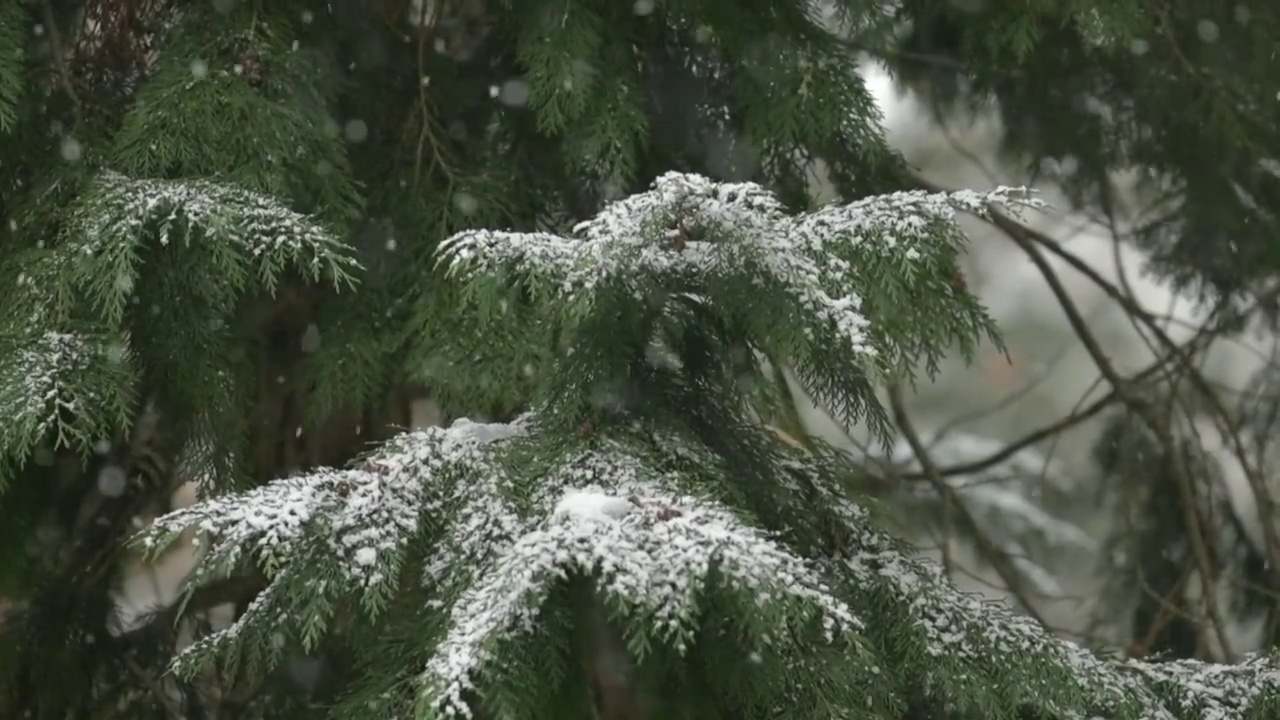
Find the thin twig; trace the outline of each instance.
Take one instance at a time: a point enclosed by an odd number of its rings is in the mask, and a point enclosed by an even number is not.
[[[1159,441],[1173,456],[1177,443],[1165,417],[1154,410],[1144,397],[1134,391],[1134,386],[1118,373],[1093,335],[1070,296],[1038,246],[1029,239],[1023,226],[1004,216],[1000,210],[992,208],[991,213],[993,222],[1006,232],[1036,266],[1064,311],[1073,330],[1100,371],[1126,404],[1156,435]],[[1171,463],[1192,552],[1199,569],[1204,592],[1205,605],[1224,653],[1229,657],[1233,656],[1224,618],[1218,605],[1214,583],[1216,577],[1196,503],[1192,479],[1184,463]]]
[[[163,707],[167,715],[175,720],[185,717],[179,702],[168,693],[160,681],[145,669],[131,656],[125,654],[122,659],[125,665],[138,680],[149,689],[151,693]]]
[[[1255,496],[1263,526],[1266,556],[1271,567],[1280,569],[1280,537],[1274,523],[1268,520],[1274,517],[1276,503],[1267,486],[1258,467],[1252,462],[1231,414],[1223,405],[1218,395],[1190,359],[1164,331],[1149,312],[1121,292],[1092,268],[1072,254],[1067,252],[1051,239],[1010,218],[997,209],[992,209],[991,222],[1025,251],[1034,251],[1033,262],[1052,273],[1051,269],[1039,254],[1037,248],[1041,248],[1053,254],[1084,275],[1151,331],[1156,340],[1185,369],[1185,376],[1208,404],[1210,409],[1219,420],[1220,430],[1226,434],[1234,452],[1239,458],[1247,480]],[[1099,369],[1106,372],[1100,363]]]
[[[1024,590],[1021,574],[1009,557],[987,534],[969,510],[958,497],[957,493],[943,478],[906,412],[901,385],[893,381],[888,387],[888,398],[895,422],[915,454],[929,483],[943,500],[954,508],[965,529],[973,538],[978,549],[991,564],[1008,590],[1023,608],[1025,612],[1043,626],[1047,624]]]
[[[1009,459],[1018,453],[1040,442],[1051,438],[1092,418],[1121,400],[1121,394],[1114,389],[1079,412],[1073,413],[1025,435],[1015,441],[1006,444],[998,451],[978,460],[937,469],[942,478],[981,472]],[[1170,360],[1166,357],[1158,360],[1132,377],[1129,382],[1137,383],[1142,382],[1164,371]],[[924,480],[924,475],[920,473],[903,474],[904,480]],[[1187,345],[1196,342],[1194,337]]]
[[[68,66],[69,54],[65,53],[66,48],[62,41],[61,34],[54,13],[51,0],[44,0],[42,7],[44,22],[48,33],[53,62],[59,78],[59,82],[72,104],[73,113],[78,123],[81,104],[77,93],[74,87],[73,79]]]

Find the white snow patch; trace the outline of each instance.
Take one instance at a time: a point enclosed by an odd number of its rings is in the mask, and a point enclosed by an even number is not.
[[[553,515],[557,518],[570,517],[583,520],[611,521],[621,519],[636,509],[636,505],[628,499],[613,496],[602,492],[589,490],[574,490],[566,493],[557,504]]]

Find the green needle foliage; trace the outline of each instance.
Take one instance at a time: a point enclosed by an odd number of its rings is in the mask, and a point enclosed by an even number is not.
[[[1259,717],[1277,707],[1277,680],[1262,661],[1234,668],[1199,665],[1110,664],[1049,635],[1034,622],[960,594],[933,570],[909,559],[846,494],[857,469],[837,452],[788,449],[743,416],[746,402],[736,353],[776,356],[850,407],[853,420],[877,411],[870,381],[903,352],[976,341],[990,323],[947,282],[958,237],[951,208],[980,212],[1009,196],[893,194],[793,217],[756,184],[717,184],[699,176],[667,174],[651,190],[611,205],[571,235],[474,231],[452,237],[441,255],[464,288],[460,311],[473,313],[482,328],[520,321],[501,309],[509,288],[518,286],[534,305],[558,308],[560,353],[540,368],[531,412],[508,424],[456,424],[399,436],[346,471],[327,470],[279,480],[251,492],[212,499],[161,519],[141,541],[154,552],[189,526],[200,528],[207,553],[193,582],[211,582],[251,561],[269,581],[237,624],[202,641],[177,659],[177,671],[193,678],[213,665],[226,674],[267,672],[292,643],[313,649],[337,623],[366,638],[352,691],[333,709],[338,717],[589,717],[591,705],[624,702],[643,717],[1210,717]],[[911,277],[926,310],[930,288],[947,306],[939,322],[895,322],[903,306],[886,274]],[[1232,673],[1230,700],[1200,685],[1203,673]],[[621,662],[622,690],[598,679]]]
[[[1035,203],[1021,191],[922,193],[886,143],[846,35],[878,48],[895,38],[894,18],[873,2],[582,0],[334,1],[0,0],[0,524],[0,718],[647,718],[1262,719],[1280,713],[1278,677],[1263,658],[1235,666],[1103,661],[1006,609],[962,595],[882,532],[849,488],[864,485],[856,463],[819,443],[791,449],[762,424],[782,367],[843,421],[888,430],[875,390],[996,338],[996,328],[956,276],[964,241],[955,216]],[[157,558],[195,537],[200,556],[187,596],[149,622],[124,624],[115,593],[142,557]],[[405,404],[422,387],[453,423],[408,433]],[[819,160],[842,202],[813,208],[808,185]],[[198,482],[202,501],[167,514],[174,489]],[[204,628],[210,609],[234,608],[229,627]]]

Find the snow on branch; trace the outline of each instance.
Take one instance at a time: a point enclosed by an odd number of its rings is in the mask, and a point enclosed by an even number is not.
[[[160,518],[140,540],[151,553],[159,553],[189,526],[199,528],[207,557],[195,581],[235,566],[248,553],[271,575],[302,557],[306,543],[318,539],[323,541],[339,570],[342,583],[332,591],[357,590],[373,601],[394,589],[395,573],[390,572],[407,542],[417,533],[424,514],[441,523],[446,511],[445,502],[463,478],[490,473],[487,445],[524,434],[524,424],[479,424],[461,420],[449,428],[432,428],[396,436],[356,467],[347,470],[321,469],[310,474],[284,478],[243,494],[212,498]]]
[[[1230,720],[1280,716],[1280,673],[1273,659],[1254,656],[1234,665],[1212,664],[1189,660],[1182,660],[1157,663],[1130,661],[1122,665],[1123,669],[1139,674],[1161,693],[1172,698],[1170,703],[1179,717],[1195,717],[1204,720]]]
[[[1002,605],[960,593],[932,565],[913,559],[869,521],[871,517],[819,470],[820,461],[785,453],[776,464],[787,516],[802,516],[809,522],[774,538],[716,499],[729,496],[716,463],[693,462],[688,449],[641,428],[560,443],[528,415],[514,424],[459,423],[400,436],[348,471],[321,470],[241,494],[211,499],[160,519],[145,537],[152,546],[194,524],[208,548],[194,583],[251,557],[266,569],[270,584],[235,625],[192,647],[175,666],[186,675],[216,657],[245,658],[257,668],[279,661],[279,637],[293,633],[314,644],[335,606],[363,591],[368,614],[392,592],[414,595],[414,605],[439,618],[422,637],[414,687],[420,712],[429,717],[469,717],[474,695],[521,660],[506,651],[536,634],[562,583],[572,577],[591,579],[601,601],[637,649],[658,640],[678,650],[689,647],[705,607],[735,607],[745,642],[793,653],[834,643],[855,672],[889,672],[920,692],[976,708],[1026,706],[1081,720],[1092,714],[1111,718],[1249,720],[1276,701],[1277,672],[1260,660],[1232,669],[1203,664],[1120,663],[1102,660]],[[402,567],[410,543],[426,557],[426,567]]]
[[[728,591],[748,596],[760,613],[753,641],[766,645],[785,645],[792,641],[786,630],[797,620],[812,618],[821,623],[827,642],[835,642],[862,628],[851,609],[828,591],[817,574],[801,560],[722,509],[685,498],[646,496],[628,500],[591,488],[565,492],[550,520],[531,527],[485,568],[453,607],[450,630],[427,665],[421,702],[449,717],[472,715],[463,695],[474,688],[473,679],[490,659],[495,640],[532,626],[552,585],[571,574],[597,577],[596,589],[610,602],[626,607],[627,621],[645,623],[645,630],[683,650],[696,631],[699,599],[709,590],[708,578],[715,573]]]
[[[886,536],[870,528],[858,536],[859,548],[839,561],[854,583],[884,592],[889,605],[908,614],[898,621],[899,642],[910,644],[906,634],[918,635],[934,665],[931,672],[941,677],[944,665],[999,667],[1004,687],[997,699],[1000,707],[1039,706],[1054,710],[1051,716],[1079,720],[1091,718],[1140,718],[1144,720],[1246,720],[1274,716],[1280,709],[1280,672],[1274,658],[1252,657],[1232,666],[1197,661],[1107,660],[1072,642],[1057,637],[1030,618],[1003,604],[958,591],[936,566],[907,556]]]
[[[421,701],[449,716],[467,712],[463,698],[499,643],[531,628],[541,604],[558,583],[573,574],[593,577],[604,602],[623,609],[630,630],[685,648],[697,629],[700,600],[707,591],[735,597],[739,605],[755,609],[741,620],[751,631],[750,641],[781,647],[795,644],[790,632],[801,626],[815,628],[818,642],[849,643],[862,624],[809,562],[739,520],[728,508],[691,493],[699,483],[662,467],[657,450],[637,438],[593,438],[590,446],[557,451],[532,466],[511,459],[508,450],[538,451],[527,443],[507,445],[507,440],[530,437],[531,417],[510,425],[467,422],[401,435],[353,469],[321,471],[284,479],[242,494],[209,499],[161,518],[142,538],[154,552],[187,527],[198,526],[206,551],[192,582],[198,584],[252,557],[268,573],[268,593],[235,625],[198,646],[179,663],[189,673],[222,650],[268,647],[256,634],[290,631],[313,638],[316,619],[299,607],[329,608],[329,600],[299,599],[299,595],[325,596],[335,602],[355,592],[428,592],[428,604],[449,617],[446,632],[433,647],[421,678]],[[395,586],[407,542],[426,542],[430,549],[421,584]]]
[[[634,318],[694,299],[741,336],[736,340],[791,368],[813,398],[842,423],[867,422],[883,436],[888,430],[873,388],[878,374],[919,366],[934,370],[940,357],[953,347],[969,353],[980,339],[997,336],[993,321],[959,281],[956,257],[964,238],[955,221],[957,212],[985,213],[989,205],[1035,205],[1022,190],[1002,188],[987,194],[904,192],[792,216],[772,194],[755,183],[722,183],[694,174],[666,173],[649,190],[613,203],[568,235],[475,230],[459,233],[441,244],[439,260],[462,284],[474,315],[512,323],[503,303],[516,283],[549,314],[562,316],[568,342],[606,354],[617,345],[612,336],[606,349],[598,331],[578,331],[629,313]],[[620,333],[643,333],[653,328],[618,327]]]
[[[335,287],[352,283],[352,273],[359,267],[346,244],[331,231],[274,199],[230,185],[198,180],[164,180],[132,178],[108,171],[98,178],[73,211],[69,227],[71,243],[68,248],[73,276],[92,289],[108,317],[118,318],[136,279],[138,247],[153,237],[161,247],[197,245],[208,252],[224,282],[242,283],[254,274],[269,289],[288,268],[297,269],[313,282],[331,282]]]
[[[89,353],[82,338],[66,333],[48,332],[41,335],[32,345],[19,349],[15,354],[13,362],[4,364],[6,372],[0,375],[0,411],[6,419],[4,427],[8,431],[18,430],[23,436],[35,434],[54,422],[59,413],[77,411],[75,398],[69,396],[64,380],[67,373],[87,364]]]
[[[907,616],[895,620],[904,645],[917,639],[939,678],[944,676],[946,666],[956,669],[979,666],[999,669],[1003,687],[1000,698],[1001,707],[1034,706],[1058,708],[1060,717],[1084,719],[1073,707],[1089,706],[1117,713],[1139,711],[1134,715],[1117,715],[1155,720],[1173,720],[1157,695],[1133,677],[1118,672],[1115,665],[1097,657],[1078,645],[1055,637],[1030,618],[1015,612],[1002,603],[986,601],[955,589],[936,566],[908,557],[887,537],[872,530],[859,536],[860,548],[843,559],[842,568],[857,583],[885,593],[883,601]]]
[[[1111,661],[1096,656],[1084,647],[1059,638],[1027,616],[1013,611],[1008,605],[958,591],[937,565],[913,557],[908,549],[869,523],[867,513],[822,479],[814,458],[805,461],[800,450],[786,463],[794,471],[781,476],[793,496],[812,492],[819,501],[813,524],[835,523],[846,528],[847,545],[826,555],[832,567],[829,577],[840,578],[865,596],[852,606],[863,614],[871,631],[882,631],[905,649],[901,667],[921,665],[928,692],[954,697],[957,690],[945,688],[947,677],[966,679],[979,666],[999,675],[999,684],[966,685],[975,698],[989,691],[993,707],[1038,706],[1054,710],[1047,716],[1073,720],[1097,718],[1140,718],[1144,720],[1246,720],[1273,716],[1280,707],[1280,673],[1273,659],[1252,658],[1233,666],[1197,662]]]
[[[131,360],[127,337],[112,338],[104,335],[47,331],[20,333],[3,338],[5,347],[0,348],[0,428],[0,462],[22,462],[41,441],[52,440],[55,446],[86,451],[115,428],[126,423],[134,390]]]
[[[942,247],[962,240],[953,222],[957,210],[984,214],[989,204],[1031,204],[1022,191],[1004,187],[985,195],[973,192],[939,193],[910,192],[874,197],[796,217],[789,216],[774,195],[755,183],[720,183],[699,175],[670,172],[656,179],[652,190],[609,204],[596,218],[577,225],[572,238],[545,233],[522,233],[475,230],[457,234],[442,244],[442,261],[467,279],[500,275],[503,269],[512,269],[543,281],[564,300],[591,295],[602,286],[623,283],[643,299],[645,285],[663,279],[672,287],[707,286],[712,280],[735,281],[759,288],[765,280],[782,289],[809,317],[833,330],[852,353],[875,353],[862,310],[863,277],[858,272],[857,262],[873,255],[882,260],[887,256],[903,270],[937,252]]]

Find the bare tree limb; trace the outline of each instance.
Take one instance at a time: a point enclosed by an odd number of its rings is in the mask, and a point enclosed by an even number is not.
[[[1023,436],[1017,440],[1007,444],[1000,450],[978,460],[936,469],[941,477],[950,477],[981,472],[1009,459],[1021,451],[1081,424],[1121,401],[1121,394],[1114,389],[1079,411],[1070,414]],[[1166,370],[1171,359],[1164,357],[1131,377],[1130,382],[1139,383],[1151,378]],[[924,473],[906,473],[901,476],[908,480],[925,480]],[[1193,338],[1186,346],[1205,341],[1204,338]]]
[[[907,415],[901,385],[895,382],[889,384],[888,391],[890,406],[895,421],[917,458],[929,483],[948,506],[948,511],[953,507],[980,551],[989,561],[1005,585],[1027,614],[1043,626],[1048,627],[1046,622],[1025,592],[1021,574],[1007,554],[989,537],[973,515],[961,502],[955,489],[950,486],[940,474],[921,438]]]
[[[1251,489],[1255,495],[1264,534],[1266,557],[1271,568],[1280,568],[1280,537],[1274,522],[1276,502],[1266,485],[1259,468],[1253,462],[1236,427],[1236,422],[1201,372],[1192,363],[1189,358],[1168,335],[1149,312],[1123,293],[1076,256],[1064,250],[1050,238],[1029,228],[1004,214],[997,209],[992,209],[991,222],[1002,231],[1025,252],[1043,273],[1052,271],[1039,253],[1038,247],[1048,251],[1087,277],[1130,314],[1151,330],[1158,343],[1181,365],[1193,387],[1202,395],[1219,421],[1220,428],[1226,435],[1240,461]],[[1102,357],[1104,362],[1097,364],[1105,376],[1110,365],[1102,356],[1097,356],[1095,362]],[[1109,376],[1107,381],[1115,384]]]
[[[1031,240],[1027,229],[993,207],[991,211],[992,222],[1009,236],[1036,266],[1064,311],[1073,330],[1103,375],[1125,403],[1155,434],[1160,443],[1171,451],[1178,446],[1166,417],[1155,411],[1148,400],[1134,391],[1134,386],[1116,371],[1055,272],[1036,243]],[[1233,655],[1225,621],[1218,604],[1215,589],[1216,576],[1197,507],[1192,479],[1184,463],[1173,461],[1170,465],[1173,471],[1192,552],[1197,564],[1204,593],[1205,606],[1224,653],[1229,657]],[[1125,301],[1144,317],[1145,311]],[[1117,300],[1124,296],[1116,292]]]

